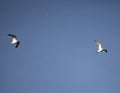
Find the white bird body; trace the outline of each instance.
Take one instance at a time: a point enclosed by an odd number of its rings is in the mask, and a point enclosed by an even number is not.
[[[104,51],[107,53],[107,49],[102,48],[102,45],[99,41],[95,40],[94,40],[98,47],[97,53],[98,51],[98,53]]]
[[[100,43],[98,46],[98,48],[97,52],[101,52],[103,49]]]
[[[18,42],[16,38],[13,38],[11,44],[16,44]]]

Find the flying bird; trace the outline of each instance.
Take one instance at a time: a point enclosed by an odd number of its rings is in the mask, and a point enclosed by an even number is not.
[[[12,39],[11,44],[16,44],[15,48],[16,47],[17,49],[18,45],[19,47],[20,41],[18,41],[16,35],[10,34],[7,35],[13,38]]]
[[[102,45],[99,41],[95,40],[94,40],[98,47],[97,53],[102,52],[103,52],[103,51],[107,53],[108,52],[107,49],[102,48]]]

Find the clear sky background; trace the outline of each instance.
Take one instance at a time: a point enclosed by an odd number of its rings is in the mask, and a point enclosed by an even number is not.
[[[0,0],[0,93],[120,93],[120,40],[120,0],[93,0],[89,1],[81,0]],[[11,38],[6,35],[10,33],[16,34],[21,42],[20,46],[17,48],[13,45],[10,44]],[[102,42],[104,48],[108,49],[108,53],[96,53],[97,49],[94,39],[96,39]]]

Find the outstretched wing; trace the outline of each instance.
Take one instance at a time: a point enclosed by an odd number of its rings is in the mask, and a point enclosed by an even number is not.
[[[16,44],[16,49],[20,43],[19,40]]]
[[[11,38],[16,38],[16,35],[10,34],[7,35],[13,37]]]
[[[97,45],[98,45],[98,49],[101,50],[102,50],[102,46],[100,42],[96,40],[94,40]]]

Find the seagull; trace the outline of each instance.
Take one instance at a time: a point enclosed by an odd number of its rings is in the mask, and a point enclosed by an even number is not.
[[[94,40],[98,47],[97,53],[102,52],[103,52],[103,51],[107,53],[108,52],[107,49],[102,48],[102,45],[99,41],[95,40]]]
[[[17,48],[20,43],[20,41],[18,41],[16,35],[10,34],[7,35],[12,37],[11,45],[12,44],[16,44],[15,48],[16,47]]]

